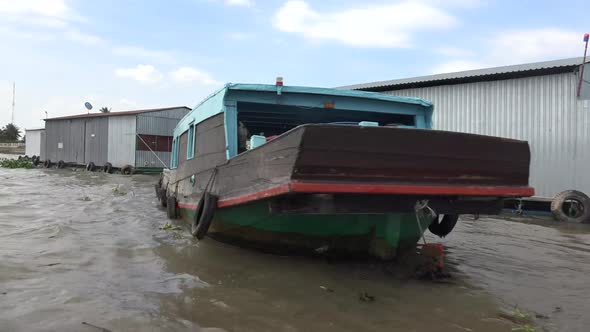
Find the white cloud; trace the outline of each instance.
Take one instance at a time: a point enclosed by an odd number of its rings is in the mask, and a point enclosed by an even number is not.
[[[154,50],[150,50],[142,47],[130,46],[118,46],[113,48],[113,54],[120,56],[123,56],[149,59],[156,62],[163,63],[172,64],[176,62],[175,57],[171,52]]]
[[[103,39],[97,36],[81,32],[75,29],[69,29],[64,32],[64,34],[65,38],[72,41],[87,45],[98,45],[104,43]]]
[[[0,20],[4,25],[3,30],[14,30],[18,31],[16,35],[32,40],[39,40],[44,41],[54,39],[64,39],[87,45],[96,45],[104,42],[100,37],[90,34],[82,32],[72,25],[77,22],[86,20],[79,15],[67,4],[65,0],[0,0]]]
[[[454,57],[470,57],[475,55],[475,53],[473,50],[469,50],[451,46],[448,46],[444,47],[436,48],[435,51],[440,54],[445,56]]]
[[[69,7],[66,5],[65,0],[0,0],[0,13],[5,13],[13,15],[20,15],[33,14],[41,16],[63,18],[69,13]]]
[[[486,67],[485,63],[475,61],[465,60],[455,60],[443,63],[435,67],[433,71],[434,74],[443,73],[448,73],[464,71],[476,69],[480,69]]]
[[[582,48],[581,33],[573,31],[555,28],[543,28],[539,29],[529,29],[503,32],[491,40],[492,48],[489,53],[490,58],[499,64],[514,64],[526,62],[549,60],[565,57],[571,57],[580,56]]]
[[[156,83],[162,79],[162,75],[154,66],[150,65],[146,65],[140,64],[135,67],[131,68],[123,68],[115,70],[115,75],[119,77],[125,78],[129,78],[137,81],[141,83]]]
[[[442,63],[435,67],[433,73],[444,73],[498,66],[513,65],[531,62],[554,60],[562,58],[581,56],[582,47],[581,35],[579,32],[555,28],[539,28],[537,29],[527,29],[507,31],[501,32],[486,41],[486,47],[481,51],[477,61],[470,59],[466,59],[467,55],[457,55],[457,59]]]
[[[253,4],[252,3],[250,0],[225,0],[225,4],[232,6],[244,6],[249,7]]]
[[[208,74],[191,67],[181,67],[175,70],[170,73],[171,78],[176,82],[181,83],[194,83],[206,85],[216,85],[220,83],[215,80]]]
[[[234,40],[241,41],[253,39],[256,36],[252,33],[244,32],[232,32],[227,35],[229,38]]]
[[[413,32],[424,29],[442,29],[454,26],[456,22],[454,17],[428,3],[406,1],[393,4],[387,4],[365,5],[361,7],[321,13],[310,7],[305,1],[293,0],[284,4],[275,15],[273,24],[276,28],[284,32],[295,33],[312,40],[329,40],[360,47],[412,47]]]

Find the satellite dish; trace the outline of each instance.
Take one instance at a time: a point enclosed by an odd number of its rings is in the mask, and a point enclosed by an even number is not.
[[[85,106],[87,110],[91,110],[92,109],[92,105],[88,102],[85,102],[84,106]]]

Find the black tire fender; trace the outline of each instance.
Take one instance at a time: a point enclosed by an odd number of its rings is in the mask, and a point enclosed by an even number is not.
[[[458,220],[459,215],[454,214],[450,215],[446,214],[440,219],[438,214],[431,223],[428,228],[430,232],[442,238],[448,235],[454,228]]]
[[[160,203],[162,207],[167,207],[167,190],[165,189],[160,189],[159,191],[160,199]]]
[[[121,173],[125,175],[129,175],[133,174],[134,170],[134,168],[130,165],[126,165],[121,168]]]
[[[88,171],[92,171],[91,172],[95,170],[96,167],[94,163],[93,162],[89,162],[86,167],[87,172]]]
[[[554,218],[560,221],[582,223],[590,223],[590,198],[582,192],[574,190],[566,190],[555,196],[551,203],[551,211]],[[566,212],[571,212],[573,211],[565,211],[565,208],[571,209],[573,205],[566,205],[566,203],[572,204],[574,201],[576,204],[576,215],[570,215]]]
[[[58,161],[57,166],[58,169],[62,169],[66,167],[64,166],[66,166],[64,161],[63,160],[59,160],[61,161]]]
[[[177,202],[175,197],[174,196],[170,196],[166,198],[167,202],[167,215],[169,219],[176,219],[178,215],[177,214],[177,210],[176,205]]]
[[[51,168],[52,165],[51,160],[47,159],[44,162],[44,167],[47,168]]]
[[[38,166],[40,161],[39,157],[34,157],[32,160],[32,162],[34,166]]]
[[[103,166],[102,170],[103,170],[104,173],[108,173],[108,174],[112,173],[112,169],[113,167],[111,163],[110,162],[106,162]]]
[[[202,194],[202,195],[197,206],[191,227],[191,234],[199,240],[205,237],[213,219],[214,213],[217,206],[218,197],[216,195],[206,192]]]
[[[157,199],[160,200],[162,199],[159,185],[157,184],[155,184],[154,187],[155,187],[155,191]]]

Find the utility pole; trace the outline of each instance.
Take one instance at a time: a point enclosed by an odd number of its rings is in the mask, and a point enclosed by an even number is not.
[[[15,103],[15,82],[13,82],[13,87],[12,110],[11,123],[14,124],[14,119]]]

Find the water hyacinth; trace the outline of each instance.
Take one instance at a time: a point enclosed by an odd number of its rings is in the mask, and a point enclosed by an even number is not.
[[[0,159],[0,167],[9,168],[23,168],[30,169],[34,167],[34,166],[31,160],[23,158],[21,159],[9,159],[4,158]]]

